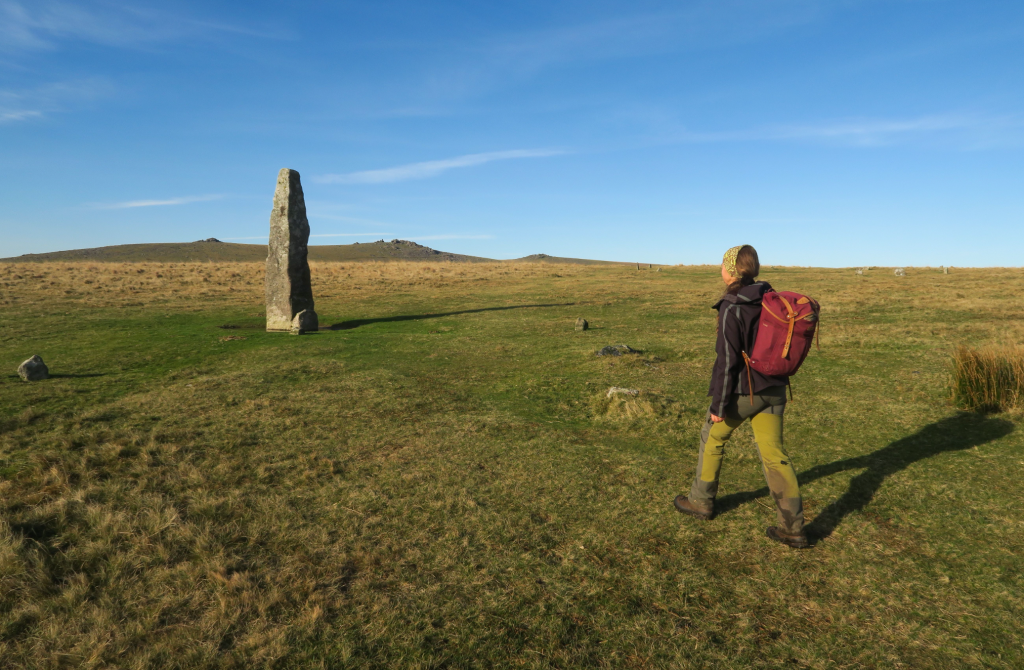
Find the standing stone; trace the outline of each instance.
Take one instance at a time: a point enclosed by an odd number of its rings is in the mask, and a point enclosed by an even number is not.
[[[949,267],[943,266],[942,268],[943,274],[949,274]]]
[[[894,271],[894,275],[902,277],[902,276],[906,276],[905,270],[902,268],[896,268]]]
[[[864,274],[862,269],[857,269],[855,272],[856,275],[861,276]]]
[[[318,319],[314,309],[307,249],[310,230],[305,208],[299,172],[285,168],[279,172],[270,221],[270,234],[265,278],[267,331],[276,332],[293,332],[293,322],[299,314],[303,312],[302,323],[294,324],[301,332],[318,330]]]
[[[33,355],[32,357],[21,364],[18,369],[18,373],[22,380],[27,381],[37,381],[49,378],[48,369],[41,357],[37,355]]]
[[[588,321],[579,316],[575,323],[575,331],[584,331],[588,330],[589,326]]]

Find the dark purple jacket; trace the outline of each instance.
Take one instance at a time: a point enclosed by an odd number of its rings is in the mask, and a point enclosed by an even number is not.
[[[719,310],[715,361],[708,395],[712,398],[711,413],[724,418],[726,408],[735,392],[745,395],[750,392],[743,352],[750,354],[757,334],[763,294],[773,289],[767,282],[757,282],[739,290],[737,294],[725,294],[712,308]],[[762,374],[751,368],[750,373],[754,393],[760,393],[771,387],[787,386],[789,377],[775,377]]]

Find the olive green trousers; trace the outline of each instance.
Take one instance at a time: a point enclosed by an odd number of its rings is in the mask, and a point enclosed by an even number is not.
[[[761,460],[766,481],[776,506],[779,528],[783,533],[796,534],[803,532],[804,523],[802,501],[795,472],[783,443],[783,414],[786,402],[785,387],[775,387],[752,397],[735,395],[727,406],[722,422],[712,423],[710,410],[702,430],[696,474],[688,497],[695,502],[713,502],[718,492],[719,478],[725,451],[725,444],[734,432],[745,420],[750,419],[755,441]]]

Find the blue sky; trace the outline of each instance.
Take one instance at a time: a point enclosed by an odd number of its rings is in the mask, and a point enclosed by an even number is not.
[[[656,263],[715,263],[732,244],[753,243],[767,264],[831,266],[882,265],[1021,265],[1024,245],[1024,2],[911,1],[505,2],[99,2],[0,0],[0,256],[126,243],[196,240],[265,241],[276,172],[284,166],[300,171],[315,245],[402,238],[450,251],[503,259],[534,253]]]

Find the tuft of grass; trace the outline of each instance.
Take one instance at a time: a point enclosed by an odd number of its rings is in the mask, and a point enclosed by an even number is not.
[[[958,408],[978,412],[1004,411],[1019,408],[1024,400],[1024,348],[1017,346],[993,346],[977,349],[959,345],[952,356],[951,390],[953,402]]]
[[[635,397],[628,394],[612,394],[610,397],[606,391],[602,391],[594,396],[592,404],[594,417],[599,420],[630,422],[641,420],[664,422],[679,421],[686,413],[686,408],[673,398],[647,391],[642,391]]]

